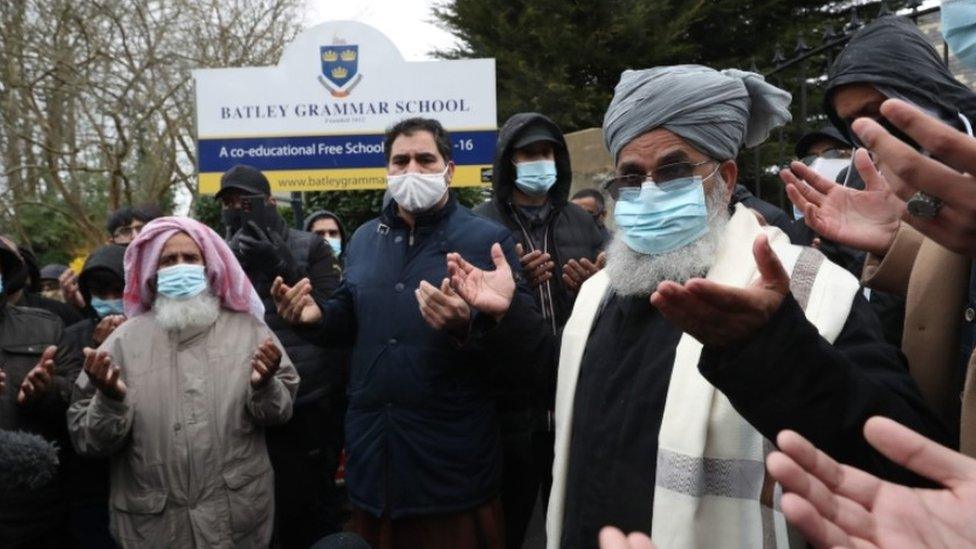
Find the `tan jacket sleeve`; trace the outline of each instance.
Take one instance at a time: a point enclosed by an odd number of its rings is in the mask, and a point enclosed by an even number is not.
[[[268,383],[256,390],[248,382],[246,403],[248,411],[256,423],[262,425],[276,425],[285,423],[291,418],[293,402],[300,380],[296,369],[279,340],[268,329],[261,339],[269,336],[273,338],[276,345],[282,353],[280,368]]]
[[[78,453],[85,456],[109,456],[115,453],[124,445],[132,427],[133,413],[126,400],[118,401],[104,395],[91,384],[86,373],[82,372],[79,376],[74,389],[73,401],[67,412],[68,427],[72,443]]]
[[[907,223],[902,222],[894,240],[886,255],[880,258],[872,254],[868,254],[862,271],[861,282],[867,287],[902,297],[906,296],[910,275],[919,249],[925,237]]]

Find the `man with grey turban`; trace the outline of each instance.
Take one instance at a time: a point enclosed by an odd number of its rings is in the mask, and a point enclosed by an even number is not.
[[[747,207],[732,201],[738,171],[735,159],[741,147],[759,145],[775,127],[789,121],[790,95],[752,73],[687,65],[624,72],[604,121],[605,141],[617,167],[608,188],[615,201],[616,234],[607,251],[607,266],[583,285],[561,339],[555,409],[556,445],[547,527],[549,547],[595,547],[601,526],[651,533],[661,547],[787,547],[791,538],[777,503],[781,491],[764,472],[764,459],[780,429],[798,431],[837,458],[886,478],[910,482],[914,477],[871,451],[860,431],[865,419],[878,413],[945,441],[945,431],[926,408],[898,350],[885,343],[878,324],[853,277],[812,249],[794,246],[781,230],[766,226]],[[448,257],[453,287],[473,308],[506,324],[514,284],[503,265],[487,273],[454,256]]]

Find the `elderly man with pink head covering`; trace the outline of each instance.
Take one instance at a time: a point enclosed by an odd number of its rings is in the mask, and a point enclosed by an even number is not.
[[[84,372],[79,376],[67,420],[73,444],[80,454],[111,457],[111,531],[122,547],[268,547],[271,538],[273,511],[273,477],[262,427],[288,421],[299,377],[277,339],[263,322],[261,302],[231,251],[220,237],[205,225],[187,218],[166,217],[149,222],[126,250],[124,306],[128,319],[97,350],[85,349]]]

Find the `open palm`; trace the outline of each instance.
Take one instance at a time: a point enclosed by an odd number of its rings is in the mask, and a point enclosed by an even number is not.
[[[787,517],[815,546],[844,547],[960,547],[976,545],[976,461],[942,446],[886,418],[874,417],[865,425],[865,436],[870,444],[893,461],[943,485],[944,489],[925,489],[911,488],[884,481],[855,468],[839,464],[796,433],[785,431],[778,438],[779,452],[772,453],[767,460],[769,471],[790,493],[783,496],[782,507]]]
[[[791,201],[804,212],[804,220],[810,228],[822,236],[838,243],[882,256],[886,253],[898,229],[906,205],[889,188],[884,178],[875,168],[866,151],[860,149],[855,155],[855,165],[866,183],[863,191],[845,187],[827,179],[800,162],[793,162],[788,170],[782,170],[781,176]]]
[[[491,249],[491,257],[496,269],[492,271],[486,271],[478,268],[469,263],[458,253],[447,254],[447,264],[452,286],[459,296],[472,308],[499,319],[509,310],[515,291],[515,281],[510,267],[499,244],[495,242]]]

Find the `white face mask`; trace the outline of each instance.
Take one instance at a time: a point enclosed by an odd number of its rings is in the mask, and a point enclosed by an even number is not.
[[[817,158],[810,164],[810,168],[828,180],[835,182],[838,176],[844,168],[849,167],[853,168],[851,160],[842,158]]]
[[[437,204],[446,192],[448,187],[447,179],[448,167],[443,172],[428,174],[414,172],[397,175],[387,175],[387,184],[392,197],[401,208],[411,213],[421,213],[429,210]]]

